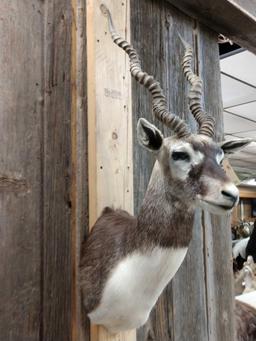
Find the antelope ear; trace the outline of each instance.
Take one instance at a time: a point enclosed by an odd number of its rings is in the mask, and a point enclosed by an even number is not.
[[[137,136],[139,141],[141,145],[152,152],[156,152],[161,148],[163,141],[163,136],[160,130],[143,118],[140,118],[137,125]]]
[[[246,146],[254,140],[251,139],[233,139],[235,140],[231,140],[220,142],[219,145],[221,147],[225,154],[231,154],[237,151],[238,151]]]

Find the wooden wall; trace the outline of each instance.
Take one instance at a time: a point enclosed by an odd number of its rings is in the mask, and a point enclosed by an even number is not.
[[[114,48],[107,31],[106,20],[99,11],[101,1],[71,0],[1,0],[0,5],[0,33],[2,50],[0,56],[0,240],[0,339],[6,341],[88,341],[90,332],[87,320],[81,315],[79,292],[77,281],[80,246],[88,225],[87,146],[87,131],[91,149],[89,174],[90,194],[90,224],[94,221],[104,205],[114,204],[132,211],[134,206],[137,212],[146,188],[153,162],[149,154],[141,150],[134,137],[134,153],[132,158],[132,128],[140,115],[151,119],[150,99],[145,90],[133,83],[133,105],[131,110],[130,82],[127,58],[118,47]],[[232,340],[232,299],[229,233],[226,222],[198,211],[190,251],[178,274],[162,295],[147,324],[137,332],[137,340],[191,340],[199,341]],[[205,99],[207,110],[216,116],[218,124],[218,139],[222,136],[221,104],[217,47],[215,35],[162,0],[119,1],[107,0],[120,33],[129,38],[129,27],[131,23],[131,39],[141,56],[143,67],[159,79],[167,91],[171,110],[183,114],[194,129],[195,124],[188,112],[185,96],[187,89],[180,67],[182,48],[176,34],[177,30],[195,46],[197,58],[196,66],[205,81]],[[135,332],[126,333],[114,338],[98,328],[92,335],[92,340],[136,340]],[[90,128],[87,127],[87,84],[91,87],[91,114],[88,118]],[[87,45],[91,50],[90,78],[94,82],[87,82]],[[86,19],[94,20],[86,11],[86,6],[97,13],[97,19],[88,23],[86,32]],[[107,178],[118,183],[118,191],[113,190],[113,186],[105,183]],[[88,29],[94,30],[90,41],[86,42]],[[105,83],[112,71],[111,86]],[[97,71],[92,61],[97,61]]]
[[[88,105],[89,151],[89,219],[91,228],[105,206],[120,207],[133,214],[133,170],[132,147],[132,122],[131,99],[131,79],[129,71],[129,61],[125,53],[117,46],[113,42],[109,33],[107,20],[100,11],[101,0],[87,0],[87,12],[88,20],[87,25],[88,47]],[[121,35],[130,40],[130,0],[121,1],[107,0],[104,2],[111,12],[116,26]],[[112,336],[103,327],[92,326],[91,341],[136,341],[136,331],[131,331]]]
[[[77,341],[80,328],[78,292],[76,282],[79,247],[80,227],[85,231],[87,218],[86,173],[86,90],[85,35],[82,28],[85,28],[85,1],[79,0],[34,0],[28,1],[12,0],[1,0],[0,5],[0,38],[1,42],[0,67],[0,220],[0,339],[6,341],[71,341]]]
[[[71,316],[72,341],[90,341],[90,330],[89,319],[82,313],[81,306],[80,291],[78,281],[81,244],[89,230],[89,220],[88,179],[88,117],[87,110],[88,106],[87,87],[87,34],[86,30],[87,16],[87,0],[71,0],[72,24],[71,69],[71,94],[72,98],[70,127],[71,131],[72,180],[70,193],[72,210],[71,215],[71,242],[72,278],[71,295],[72,299]]]
[[[41,202],[43,191],[41,186],[42,168],[41,160],[42,146],[42,117],[43,105],[42,90],[44,79],[41,69],[43,64],[42,43],[42,21],[39,12],[43,9],[36,1],[21,5],[19,0],[12,2],[8,1],[1,1],[0,7],[1,15],[0,27],[1,45],[2,45],[0,62],[1,75],[0,80],[0,101],[1,105],[0,120],[0,215],[1,232],[0,263],[0,278],[1,284],[0,311],[0,338],[4,340],[40,340],[40,308],[43,304],[43,299],[41,295],[41,271],[43,263],[41,256],[43,249],[40,240],[44,233],[42,226],[44,217]],[[36,58],[30,58],[31,53],[36,54]],[[30,17],[30,21],[24,20],[24,16]],[[29,38],[33,35],[37,38],[33,41]]]
[[[201,340],[208,341],[224,340],[229,341],[233,340],[233,313],[231,271],[231,248],[229,223],[226,219],[214,218],[208,214],[197,211],[193,237],[188,254],[178,273],[160,298],[146,325],[137,332],[137,341],[155,340],[176,341],[184,340],[197,341]],[[204,93],[206,109],[216,118],[217,126],[217,140],[221,139],[223,134],[222,111],[222,103],[220,89],[220,78],[218,48],[215,34],[188,17],[164,1],[143,0],[139,1],[131,0],[131,38],[141,57],[143,68],[149,73],[155,75],[162,85],[168,95],[170,110],[184,117],[194,129],[195,124],[188,112],[186,95],[189,87],[185,83],[180,64],[184,51],[177,35],[177,31],[193,46],[196,54],[195,69],[199,71],[204,81]],[[149,178],[154,160],[152,156],[139,146],[134,135],[134,189],[135,211],[138,212]],[[142,116],[152,121],[150,97],[145,89],[133,82],[133,107],[134,129],[138,118]]]

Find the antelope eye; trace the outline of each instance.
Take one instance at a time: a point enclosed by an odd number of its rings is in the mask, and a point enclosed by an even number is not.
[[[190,161],[190,157],[188,153],[187,152],[175,151],[172,154],[172,159],[175,161],[181,160],[184,161],[188,161],[186,162]]]
[[[222,165],[224,158],[224,153],[223,152],[216,155],[216,160],[219,165]]]

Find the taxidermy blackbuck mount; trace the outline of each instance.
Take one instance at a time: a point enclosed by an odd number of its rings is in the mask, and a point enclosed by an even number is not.
[[[184,73],[191,86],[189,94],[189,107],[199,126],[199,134],[191,134],[188,125],[177,116],[168,112],[166,98],[160,85],[153,77],[142,70],[139,57],[134,48],[116,33],[109,10],[103,4],[100,9],[108,18],[109,28],[113,41],[127,53],[130,59],[130,74],[152,94],[152,105],[154,116],[174,132],[173,136],[164,138],[160,130],[143,118],[138,119],[137,136],[140,144],[148,151],[155,155],[156,160],[145,196],[137,218],[125,211],[106,207],[96,222],[82,248],[80,275],[83,305],[92,323],[103,325],[112,333],[140,327],[147,321],[150,312],[163,290],[178,270],[187,252],[192,235],[192,230],[195,208],[199,206],[218,214],[228,214],[237,203],[239,195],[237,187],[228,179],[221,165],[225,153],[248,144],[251,140],[229,141],[220,146],[213,141],[214,129],[214,119],[205,113],[201,104],[202,90],[202,80],[192,72],[191,66],[193,55],[192,48],[183,41],[185,53],[182,63]]]

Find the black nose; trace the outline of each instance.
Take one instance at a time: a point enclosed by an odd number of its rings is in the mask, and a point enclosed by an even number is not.
[[[237,200],[237,196],[233,195],[233,194],[224,190],[222,190],[221,193],[224,197],[225,195],[225,197],[233,202],[233,204],[235,204]]]

